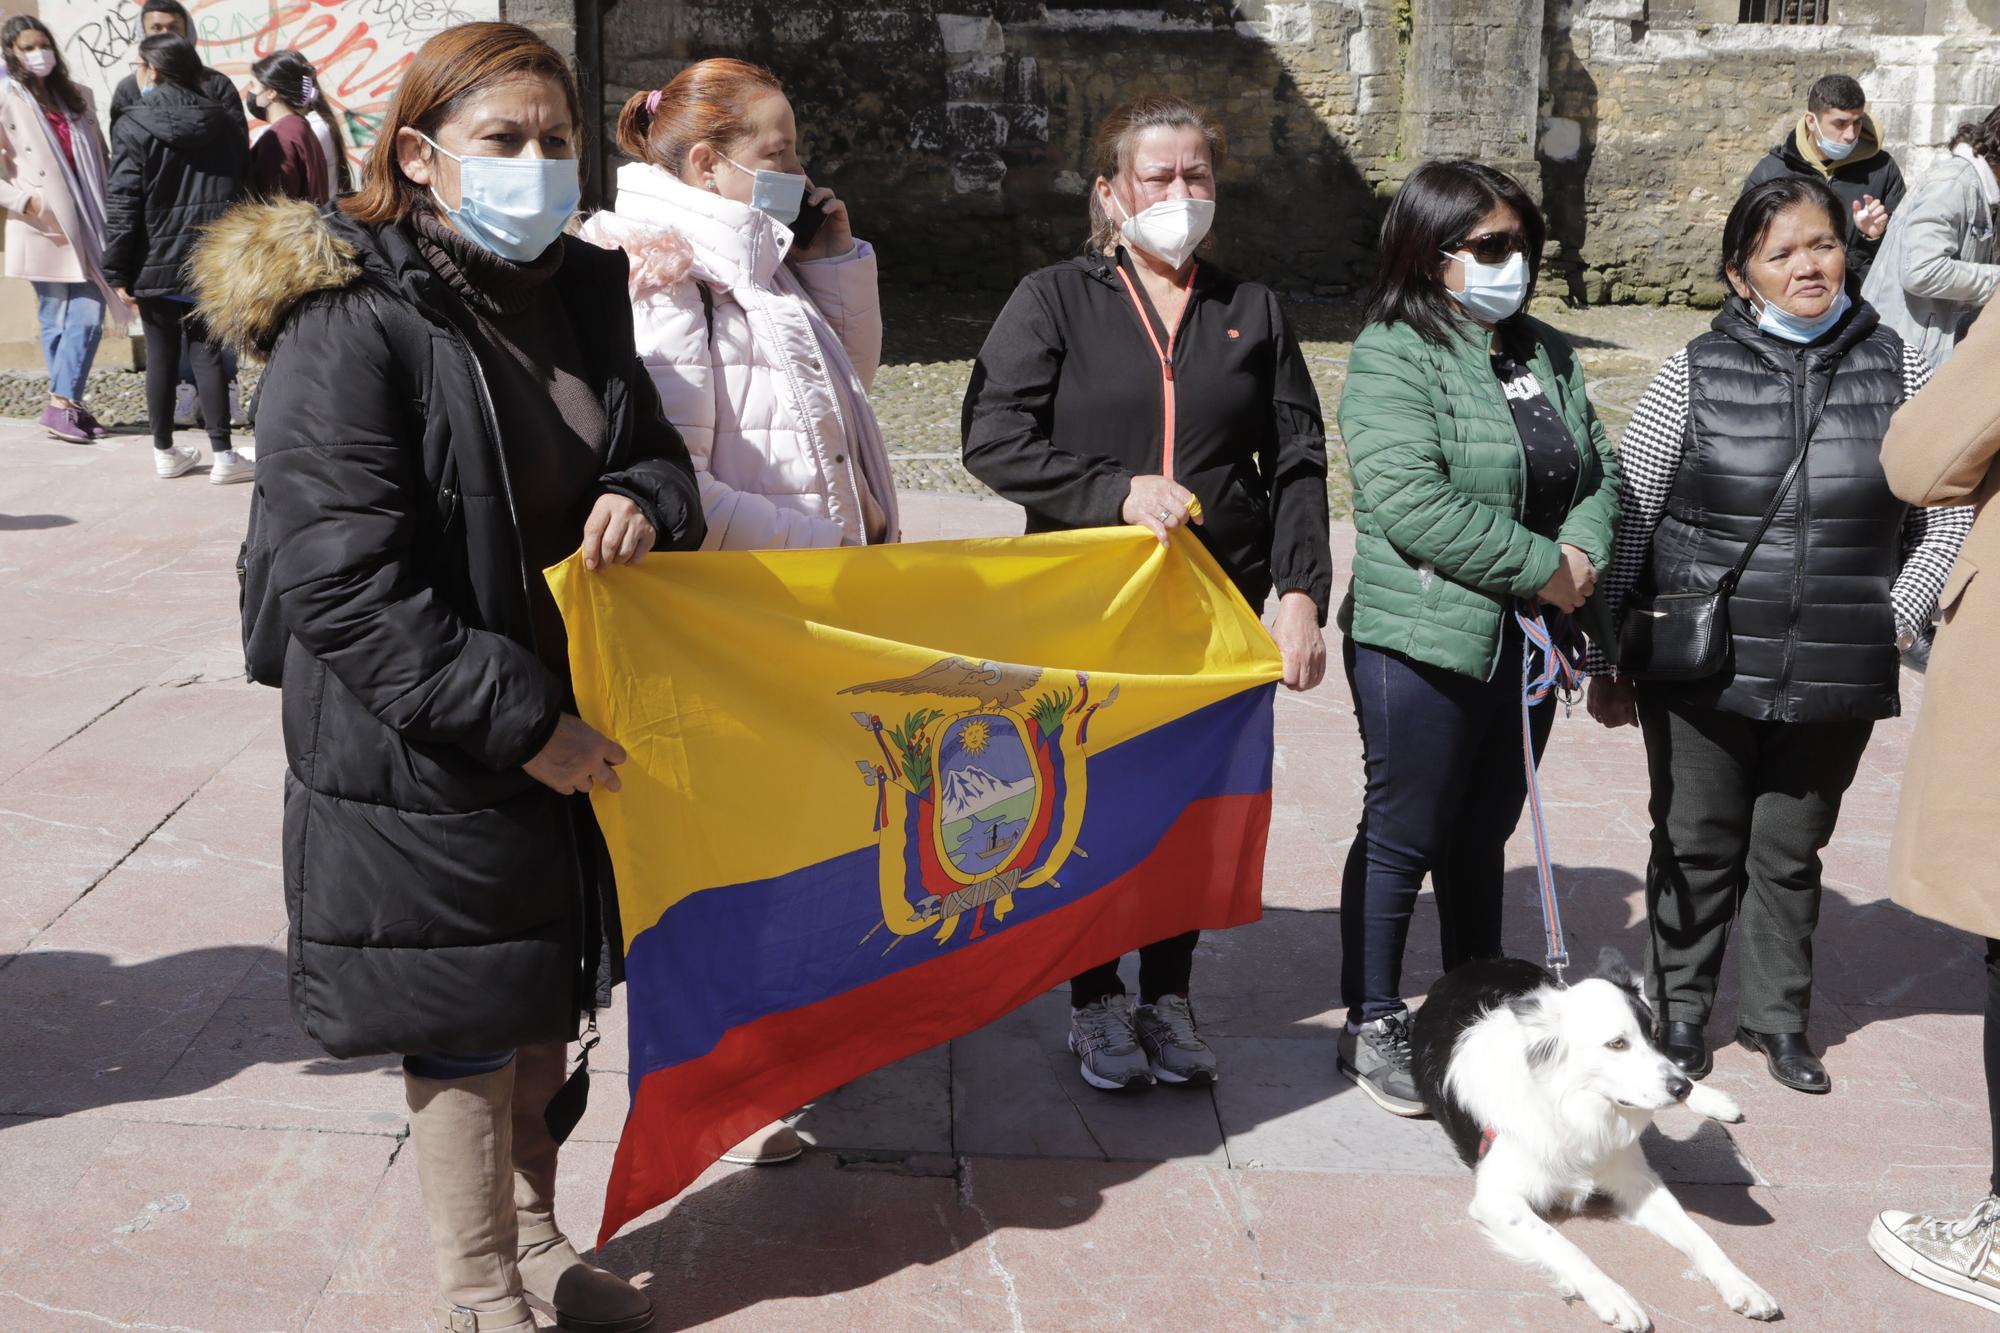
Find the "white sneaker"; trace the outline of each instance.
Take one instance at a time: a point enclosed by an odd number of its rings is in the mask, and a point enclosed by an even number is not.
[[[177,478],[199,468],[202,463],[202,455],[200,451],[189,446],[176,444],[165,450],[157,449],[153,450],[156,467],[156,475],[162,479]]]
[[[235,449],[216,452],[210,473],[210,483],[219,485],[252,481],[255,474],[255,458],[246,457]]]
[[[174,425],[180,428],[193,428],[199,426],[201,418],[196,387],[191,384],[182,384],[177,387],[174,408]]]

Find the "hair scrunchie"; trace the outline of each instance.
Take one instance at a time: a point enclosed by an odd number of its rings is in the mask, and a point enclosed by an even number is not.
[[[656,89],[648,94],[646,101],[646,109],[649,117],[656,116],[658,112],[664,89]]]

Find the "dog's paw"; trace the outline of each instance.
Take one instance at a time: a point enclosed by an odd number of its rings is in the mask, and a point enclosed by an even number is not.
[[[1583,1292],[1584,1298],[1594,1314],[1604,1323],[1625,1333],[1649,1333],[1652,1323],[1643,1306],[1621,1287],[1608,1283],[1601,1287],[1594,1287]]]
[[[1744,1122],[1745,1116],[1739,1105],[1725,1093],[1706,1084],[1696,1083],[1686,1100],[1686,1106],[1697,1114],[1716,1121],[1733,1124]]]
[[[1781,1312],[1776,1298],[1741,1273],[1728,1276],[1716,1284],[1718,1292],[1732,1310],[1751,1319],[1762,1320],[1776,1319]]]

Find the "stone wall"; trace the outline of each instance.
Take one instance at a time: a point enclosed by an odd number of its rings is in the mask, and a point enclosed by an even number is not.
[[[1715,270],[1723,222],[1749,168],[1797,122],[1811,84],[1825,73],[1849,72],[1861,80],[1892,150],[1912,180],[1933,162],[1959,122],[1981,116],[2000,99],[2000,44],[1967,2],[1835,4],[1836,25],[1824,27],[1744,26],[1732,21],[1708,22],[1699,0],[1664,5],[1650,0],[1548,0],[1544,14],[1545,53],[1539,151],[1546,202],[1557,247],[1549,263],[1574,296],[1589,301],[1710,302],[1722,294]],[[1933,35],[1911,34],[1919,18],[1934,27]]]

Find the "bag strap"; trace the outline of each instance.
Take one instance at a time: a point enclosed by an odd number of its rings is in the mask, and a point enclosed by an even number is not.
[[[715,297],[712,289],[707,283],[699,279],[695,279],[695,284],[702,304],[707,337],[711,346],[713,345],[714,331]]]

